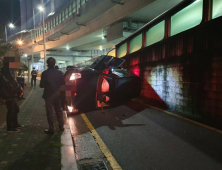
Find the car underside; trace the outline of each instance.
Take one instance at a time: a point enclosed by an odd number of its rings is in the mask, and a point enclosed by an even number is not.
[[[113,56],[101,55],[89,68],[73,67],[69,68],[64,75],[65,80],[66,84],[65,91],[65,97],[64,101],[67,113],[75,113],[81,111],[85,112],[100,108],[104,108],[114,106],[122,103],[133,98],[140,95],[140,78],[133,73],[129,70],[119,67],[124,63],[123,59],[112,57]]]

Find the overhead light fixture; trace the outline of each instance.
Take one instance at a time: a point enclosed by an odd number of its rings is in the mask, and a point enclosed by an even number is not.
[[[55,14],[55,12],[52,12],[47,15],[50,16],[51,16]]]
[[[66,49],[69,50],[69,47],[67,45]]]

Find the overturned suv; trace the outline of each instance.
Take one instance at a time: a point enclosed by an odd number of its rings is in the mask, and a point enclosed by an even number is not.
[[[129,100],[134,97],[139,96],[140,92],[141,81],[139,77],[132,72],[126,69],[120,68],[120,66],[124,63],[124,59],[112,57],[113,56],[102,55],[95,60],[88,68],[74,67],[68,68],[64,75],[64,77],[66,82],[65,93],[63,96],[65,96],[65,104],[64,106],[68,114],[75,113],[80,111],[84,111],[84,112],[93,110],[97,108],[104,108],[117,105]]]

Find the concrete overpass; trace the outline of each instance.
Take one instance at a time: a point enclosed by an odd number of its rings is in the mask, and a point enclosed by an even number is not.
[[[115,44],[121,41],[143,26],[146,23],[150,21],[162,13],[181,2],[183,0],[168,0],[167,2],[163,0],[90,0],[78,1],[80,0],[69,0],[71,1],[57,11],[52,12],[49,16],[45,18],[45,22],[46,54],[46,58],[50,56],[56,58],[57,63],[60,67],[65,67],[68,65],[73,65],[79,62],[90,59],[101,54],[105,54],[113,48]],[[20,49],[23,53],[22,62],[27,62],[27,57],[33,55],[33,60],[35,64],[42,65],[43,45],[42,24],[30,30],[24,30],[12,37],[21,37],[24,42]],[[112,51],[112,55],[114,55],[115,51]],[[40,67],[39,70],[44,69]]]

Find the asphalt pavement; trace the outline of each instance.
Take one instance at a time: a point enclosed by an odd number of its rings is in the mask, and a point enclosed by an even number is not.
[[[83,164],[88,162],[86,161],[97,162],[101,159],[109,166],[114,169],[133,170],[222,170],[222,131],[203,125],[188,119],[177,116],[165,111],[156,109],[143,103],[131,101],[129,103],[108,109],[91,111],[86,113],[77,114],[69,118],[70,126],[75,145],[76,157],[77,164]]]
[[[6,108],[4,104],[0,106],[1,111],[0,132],[0,170],[66,170],[77,170],[77,167],[73,145],[73,142],[71,137],[69,125],[67,121],[64,123],[65,131],[60,133],[56,119],[54,119],[55,125],[55,132],[52,136],[44,133],[44,129],[48,129],[48,126],[45,109],[44,99],[42,99],[43,89],[39,88],[39,80],[37,80],[37,86],[32,88],[28,82],[27,87],[25,91],[25,99],[17,101],[20,107],[20,111],[18,117],[18,122],[26,127],[22,128],[20,133],[7,133],[6,128],[5,118],[6,114]],[[64,116],[65,120],[66,120],[66,116],[64,112]]]

